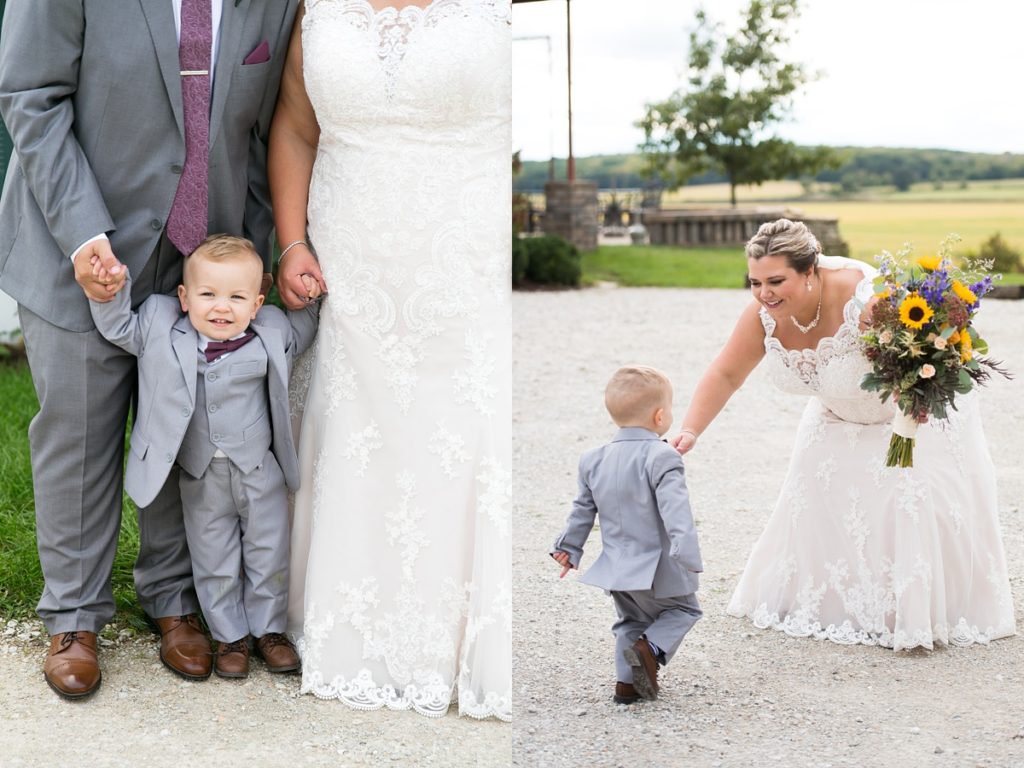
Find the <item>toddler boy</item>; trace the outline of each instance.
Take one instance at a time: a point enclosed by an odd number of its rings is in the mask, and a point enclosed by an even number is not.
[[[152,295],[133,312],[130,305],[130,278],[109,303],[89,302],[95,324],[105,339],[138,357],[138,396],[124,486],[138,506],[149,504],[166,482],[178,482],[197,596],[217,648],[213,669],[220,677],[245,678],[249,670],[249,637],[255,637],[255,647],[270,672],[295,672],[300,666],[298,655],[284,634],[288,594],[289,528],[286,488],[298,488],[299,475],[288,410],[288,379],[292,358],[313,343],[317,324],[317,306],[286,314],[274,306],[261,307],[262,260],[248,239],[214,234],[186,258],[177,297]]]
[[[605,405],[619,429],[612,442],[585,452],[579,461],[578,492],[565,529],[556,541],[550,555],[562,566],[561,577],[579,565],[586,539],[599,515],[603,551],[580,581],[610,591],[619,617],[612,630],[616,639],[616,683],[613,701],[624,704],[658,697],[658,665],[668,664],[686,634],[703,614],[696,598],[698,574],[703,568],[680,455],[660,438],[672,424],[672,386],[665,374],[648,366],[628,366],[615,371],[605,390]]]

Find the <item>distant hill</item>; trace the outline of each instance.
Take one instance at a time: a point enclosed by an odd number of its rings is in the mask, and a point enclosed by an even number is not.
[[[864,187],[891,184],[903,190],[920,181],[938,182],[1024,178],[1024,154],[991,154],[932,149],[837,147],[836,151],[844,161],[840,169],[819,173],[815,181],[837,183],[850,192]],[[596,181],[601,189],[642,188],[646,183],[641,174],[644,162],[641,153],[576,157],[576,174],[578,178]],[[549,176],[549,161],[525,161],[521,173],[515,178],[514,187],[518,192],[540,191]],[[721,174],[709,173],[690,180],[690,185],[720,183],[726,180]],[[555,159],[555,179],[566,178],[565,159]]]

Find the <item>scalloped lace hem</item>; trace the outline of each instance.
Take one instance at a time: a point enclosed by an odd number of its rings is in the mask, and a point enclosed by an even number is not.
[[[991,641],[1016,634],[1013,622],[981,630],[962,617],[952,626],[946,623],[935,624],[929,629],[919,629],[912,632],[898,631],[894,633],[886,627],[875,630],[857,629],[848,619],[839,625],[831,624],[824,626],[818,621],[803,620],[791,614],[781,618],[778,613],[769,612],[767,604],[763,603],[751,612],[729,608],[726,613],[737,618],[748,618],[758,629],[771,629],[782,632],[792,637],[809,637],[842,645],[859,645],[876,646],[899,651],[921,647],[933,651],[935,644],[962,647],[978,644],[987,646]]]
[[[439,676],[422,685],[409,684],[400,692],[392,685],[376,685],[369,670],[363,669],[350,681],[339,675],[327,684],[319,674],[304,675],[299,694],[311,694],[322,700],[337,700],[353,709],[364,711],[372,711],[384,708],[394,711],[411,710],[425,717],[438,718],[446,715],[452,702],[452,687],[444,683]],[[459,715],[481,720],[493,718],[510,723],[512,716],[511,695],[501,695],[495,692],[488,692],[481,703],[472,691],[464,691],[459,693]]]

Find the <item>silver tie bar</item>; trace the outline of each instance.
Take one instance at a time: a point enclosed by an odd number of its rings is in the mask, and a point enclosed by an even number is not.
[[[181,76],[207,76],[210,72],[207,70],[187,70],[183,71],[179,71]]]

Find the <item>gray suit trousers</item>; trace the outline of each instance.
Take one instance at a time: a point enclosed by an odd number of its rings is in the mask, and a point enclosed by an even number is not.
[[[663,652],[662,663],[667,664],[672,658],[685,636],[702,615],[695,593],[664,598],[655,598],[653,590],[637,591],[610,591],[620,620],[613,625],[612,630],[616,640],[615,664],[618,682],[633,683],[632,669],[623,656],[623,651],[643,635]]]
[[[287,615],[289,544],[289,528],[286,486],[283,473],[273,453],[268,451],[262,465],[245,475],[228,458],[214,458],[200,479],[180,471],[181,496],[196,588],[205,619],[215,641],[233,642],[250,634],[258,638],[270,632],[285,632]]]
[[[45,587],[37,609],[49,633],[79,630],[98,632],[113,616],[115,609],[110,580],[121,520],[124,442],[127,419],[136,386],[136,358],[105,341],[97,331],[75,332],[56,327],[20,305],[19,317],[40,408],[29,428],[36,512],[37,543]],[[140,548],[135,569],[136,588],[144,611],[155,618],[197,611],[176,480],[172,478],[151,506],[139,510]]]

